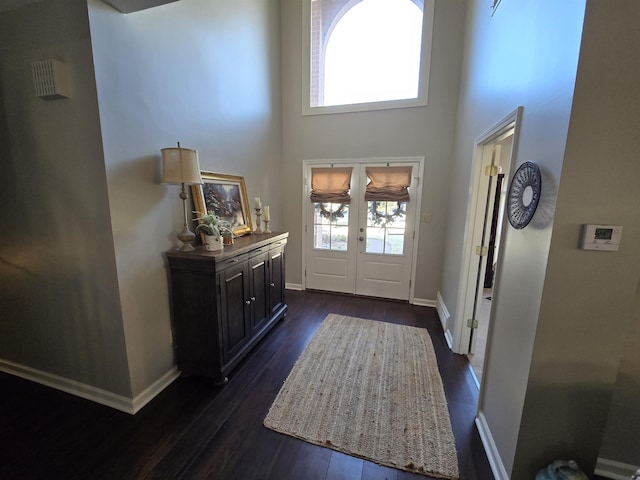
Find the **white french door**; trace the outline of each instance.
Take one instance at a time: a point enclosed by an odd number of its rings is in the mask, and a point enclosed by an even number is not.
[[[408,300],[410,296],[414,259],[415,228],[419,202],[418,186],[422,165],[421,159],[386,159],[335,164],[307,163],[305,170],[306,183],[305,204],[305,288],[395,299]],[[365,190],[368,182],[367,167],[382,167],[397,167],[406,166],[411,167],[411,175],[408,201],[365,201]],[[311,172],[312,168],[330,168],[334,166],[353,167],[350,188],[351,200],[349,204],[312,202],[309,198]]]

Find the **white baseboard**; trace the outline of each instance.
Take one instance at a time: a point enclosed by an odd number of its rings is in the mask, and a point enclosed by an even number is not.
[[[421,306],[432,307],[432,308],[436,307],[436,301],[434,300],[425,299],[413,298],[413,299],[410,303],[414,305]]]
[[[640,466],[627,464],[606,459],[598,458],[594,474],[615,480],[629,480],[636,471],[640,470]]]
[[[129,414],[134,414],[138,411],[180,375],[175,367],[134,398],[130,398],[70,379],[5,360],[0,359],[0,371],[10,374],[95,402]]]
[[[493,473],[496,480],[509,480],[509,476],[506,471],[503,463],[496,446],[485,418],[482,412],[478,412],[475,422],[479,432],[489,462]]]
[[[446,333],[447,329],[447,326],[450,316],[449,312],[439,291],[438,291],[436,295],[436,304],[435,306],[437,310],[443,329]]]
[[[302,284],[288,283],[287,281],[285,284],[285,289],[293,290],[298,291],[302,291],[303,289]]]
[[[449,348],[452,350],[453,350],[453,337],[451,332],[448,328],[444,333],[444,336]]]
[[[167,372],[133,399],[132,404],[132,414],[136,413],[140,410],[168,386],[180,376],[180,372],[174,367]]]

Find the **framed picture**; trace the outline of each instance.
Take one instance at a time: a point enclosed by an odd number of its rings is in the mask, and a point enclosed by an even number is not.
[[[201,176],[204,183],[200,185],[191,185],[192,193],[196,212],[204,212],[213,211],[221,219],[229,222],[235,235],[240,236],[252,232],[253,228],[244,177],[201,171]]]

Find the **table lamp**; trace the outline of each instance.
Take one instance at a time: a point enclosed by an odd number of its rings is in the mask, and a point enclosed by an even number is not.
[[[184,214],[184,225],[183,229],[176,237],[183,243],[179,250],[183,252],[187,252],[195,250],[191,243],[195,238],[195,234],[188,228],[187,209],[187,194],[185,190],[185,185],[203,184],[201,177],[197,151],[192,149],[180,147],[179,141],[176,147],[165,148],[161,149],[162,155],[162,184],[181,184],[181,191],[179,197],[183,200]]]

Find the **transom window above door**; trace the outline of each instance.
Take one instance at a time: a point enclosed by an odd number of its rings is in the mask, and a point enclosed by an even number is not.
[[[303,36],[307,44],[304,70],[306,86],[303,90],[303,114],[316,114],[396,108],[426,105],[434,5],[434,0],[304,0]]]

